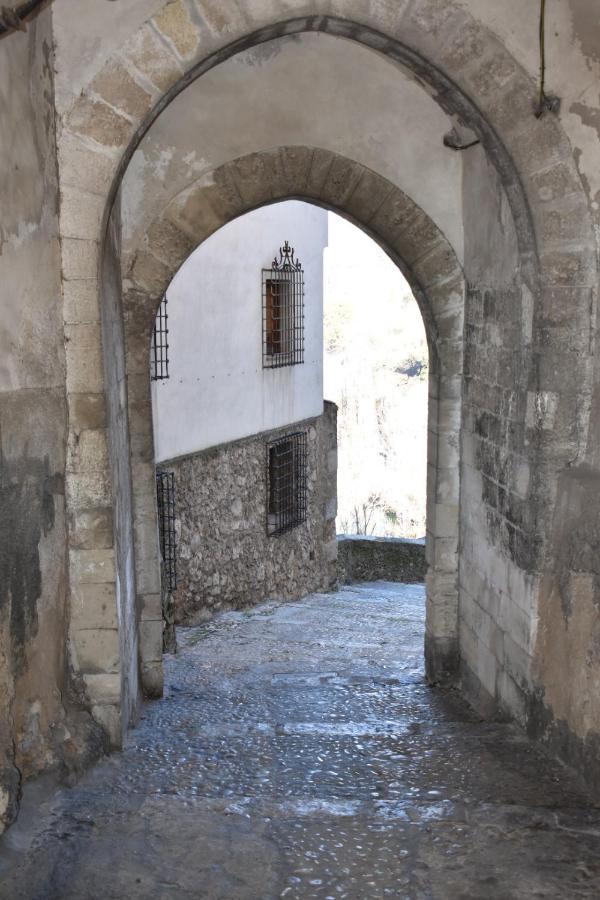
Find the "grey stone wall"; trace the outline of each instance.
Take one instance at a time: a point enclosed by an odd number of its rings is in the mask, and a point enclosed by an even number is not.
[[[0,832],[16,815],[21,781],[46,769],[63,766],[74,769],[103,745],[89,716],[79,710],[77,684],[69,676],[66,651],[68,622],[65,475],[73,466],[77,452],[66,441],[65,341],[58,218],[59,199],[55,131],[51,14],[49,10],[30,21],[27,32],[12,34],[0,42],[0,287],[2,318],[0,334]]]
[[[242,608],[269,598],[294,599],[312,591],[326,591],[335,585],[337,544],[335,531],[337,466],[336,427],[337,407],[326,401],[323,416],[277,430],[221,446],[160,465],[175,472],[177,505],[178,559],[178,588],[174,595],[176,621],[180,624],[194,623],[224,608]],[[307,517],[305,523],[283,535],[266,536],[266,445],[268,441],[301,428],[307,432]]]
[[[538,445],[527,432],[529,393],[532,384],[533,286],[520,259],[514,220],[498,175],[479,148],[472,149],[464,184],[465,264],[468,281],[465,315],[465,367],[462,447],[459,628],[461,655],[461,686],[471,701],[485,714],[503,709],[525,724],[527,699],[531,691],[530,671],[535,623],[534,573],[540,569],[540,534],[543,530],[543,492],[532,493],[530,473],[539,465]]]
[[[339,535],[338,540],[338,553],[337,564],[338,580],[343,584],[365,581],[383,580],[396,582],[415,583],[424,582],[427,569],[424,540],[414,540],[357,535]]]
[[[112,490],[108,487],[102,498],[103,503],[112,501],[113,534],[111,543],[114,547],[116,576],[115,581],[116,604],[118,609],[118,635],[119,657],[115,662],[114,672],[120,674],[121,718],[119,722],[96,709],[96,713],[106,724],[113,743],[117,746],[131,721],[135,721],[140,693],[138,673],[138,619],[136,607],[136,582],[134,568],[133,505],[130,454],[130,437],[128,426],[126,395],[126,380],[122,309],[121,305],[120,234],[119,216],[114,214],[110,220],[103,258],[103,318],[102,322],[104,361],[106,377],[106,412],[108,424],[108,449],[112,478]]]

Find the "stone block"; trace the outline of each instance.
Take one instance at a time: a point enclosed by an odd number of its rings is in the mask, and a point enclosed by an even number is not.
[[[62,268],[64,278],[68,280],[96,280],[98,271],[98,244],[92,240],[68,238],[64,238],[61,243],[62,253]]]
[[[119,62],[111,59],[100,71],[91,83],[91,89],[99,98],[129,117],[135,122],[139,122],[151,108],[153,101],[152,93],[136,82],[126,68]]]
[[[66,356],[67,368],[67,388],[70,393],[102,393],[104,386],[104,376],[101,337],[99,325],[93,324],[65,325]]]
[[[313,150],[305,147],[291,147],[289,148],[283,148],[280,152],[281,162],[288,193],[302,193],[302,189],[307,181],[312,160]]]
[[[110,473],[107,465],[102,469],[86,468],[82,467],[80,471],[67,473],[65,480],[66,494],[69,508],[73,510],[83,510],[93,507],[110,505],[112,499]]]
[[[65,324],[97,324],[101,321],[98,303],[97,284],[94,280],[75,280],[63,281],[63,311]]]
[[[105,197],[82,190],[81,188],[63,185],[61,190],[60,207],[60,229],[63,237],[85,239],[96,241],[100,240],[102,223],[106,202]]]
[[[242,203],[236,188],[232,183],[230,189],[234,196],[223,190],[222,179],[219,184],[212,182],[212,175],[208,181],[206,177],[200,179],[186,191],[181,193],[170,205],[166,214],[178,227],[187,233],[193,243],[198,244],[241,211]]]
[[[376,227],[372,225],[372,219],[390,196],[392,191],[388,181],[370,170],[363,169],[361,177],[345,204],[345,211],[359,222],[372,227],[375,232]],[[390,236],[386,234],[380,236],[385,239]]]
[[[435,246],[422,257],[414,263],[413,270],[415,276],[424,289],[448,279],[455,279],[460,270],[456,256],[451,246],[444,241]]]
[[[503,635],[503,665],[505,670],[510,676],[513,681],[525,688],[529,685],[532,659],[530,653],[505,632]]]
[[[489,36],[479,22],[474,21],[469,14],[457,9],[455,13],[457,20],[455,24],[460,26],[450,32],[450,36],[444,43],[441,49],[440,60],[447,71],[454,73],[461,73],[468,69],[479,68],[479,61],[489,53]]]
[[[114,550],[106,548],[107,549],[94,549],[88,550],[70,549],[69,556],[72,587],[77,584],[98,584],[115,582],[115,567]]]
[[[229,168],[229,172],[243,201],[244,205],[251,206],[256,206],[272,198],[273,194],[269,168],[273,165],[281,166],[281,162],[278,154],[272,154],[270,164],[262,152],[248,155],[233,162]],[[280,175],[283,181],[283,170]]]
[[[455,576],[457,569],[458,537],[443,538],[432,536],[430,541],[431,547],[431,557],[429,562],[437,571],[450,573]]]
[[[451,503],[436,503],[432,530],[436,537],[458,537],[458,505]]]
[[[322,190],[334,161],[335,155],[327,150],[315,149],[312,156],[311,164],[306,184],[306,193],[308,197],[313,197],[318,199],[321,195]]]
[[[182,66],[172,50],[168,49],[151,26],[147,24],[137,31],[124,47],[123,55],[150,83],[161,92],[168,90],[183,74]]]
[[[498,664],[495,656],[466,624],[462,620],[459,624],[459,636],[460,654],[467,664],[472,672],[476,676],[487,693],[492,697],[496,697],[496,682],[498,674]]]
[[[240,34],[247,28],[248,22],[239,4],[234,0],[191,0],[191,7],[196,13],[202,22],[206,24],[212,33],[220,37],[225,35],[229,41],[232,36]]]
[[[349,160],[335,156],[328,172],[327,177],[321,189],[321,200],[326,203],[330,203],[334,206],[344,207],[348,197],[352,195],[360,180],[364,170],[362,166]]]
[[[114,749],[120,749],[123,741],[122,724],[120,705],[114,705],[105,704],[101,705],[92,705],[92,716],[103,728],[108,735],[111,747]]]
[[[68,397],[70,424],[74,430],[79,431],[86,429],[98,429],[105,428],[107,423],[106,406],[106,399],[104,393],[71,393]]]
[[[119,674],[84,674],[83,677],[88,696],[93,705],[111,705],[118,706],[120,703],[121,689],[121,678]]]
[[[181,230],[175,223],[166,218],[162,217],[149,228],[147,234],[148,242],[154,257],[158,259],[174,273],[194,250],[197,243],[186,233]]]
[[[396,189],[391,192],[377,210],[369,224],[374,231],[392,245],[402,257],[399,235],[403,234],[410,225],[415,215],[415,206],[412,200],[400,191]],[[411,260],[405,260],[408,264]]]
[[[542,208],[534,211],[534,216],[536,223],[536,229],[539,239],[544,242],[560,244],[562,242],[585,242],[589,239],[590,229],[587,204],[583,197],[578,195],[556,203],[546,205]]]
[[[457,612],[456,593],[437,596],[429,592],[429,579],[427,579],[429,601],[426,611],[426,633],[440,640],[445,639],[455,640],[457,632]]]
[[[437,438],[437,466],[444,469],[454,469],[458,472],[460,456],[460,440],[458,431],[451,431],[438,433]]]
[[[150,560],[156,560],[157,564],[159,555],[158,534],[158,520],[153,508],[153,514],[149,516],[145,516],[136,515],[134,523],[134,532],[137,559],[145,561]]]
[[[92,509],[75,510],[70,513],[69,542],[72,549],[110,549],[113,545],[113,518],[111,505]]]
[[[135,129],[130,120],[118,113],[104,102],[83,96],[77,100],[68,119],[67,125],[68,129],[76,134],[89,138],[108,148],[123,148],[128,142]]]
[[[157,621],[162,620],[162,598],[160,593],[154,593],[150,594],[144,594],[139,596],[139,602],[141,621]]]
[[[94,472],[103,473],[108,471],[108,455],[107,432],[103,427],[98,429],[86,429],[77,433],[72,430],[69,435],[66,470],[70,473]]]
[[[526,181],[530,181],[534,191],[540,201],[545,202],[555,201],[581,192],[581,182],[575,166],[571,161],[562,161],[543,171],[535,171]]]
[[[502,670],[498,673],[497,684],[497,697],[502,708],[523,727],[526,726],[529,704],[527,695],[511,677],[507,671]]]
[[[160,570],[157,557],[154,557],[149,560],[141,560],[136,561],[140,565],[136,565],[137,589],[140,594],[146,594],[159,593],[161,589],[161,583]]]
[[[136,255],[128,277],[136,286],[146,291],[154,298],[160,298],[164,293],[171,279],[173,272],[150,252],[141,249]]]
[[[190,16],[190,7],[182,0],[171,0],[151,19],[151,23],[169,42],[180,57],[187,60],[194,57],[200,46],[201,36],[199,28]]]
[[[71,586],[71,626],[74,630],[117,629],[118,625],[116,596],[114,583],[82,583],[74,582]]]
[[[145,697],[149,699],[157,699],[161,697],[163,693],[164,678],[162,661],[155,660],[148,662],[142,662],[141,667],[141,685]]]
[[[140,659],[146,664],[150,662],[162,660],[162,646],[163,624],[162,617],[156,620],[144,620],[140,622]]]
[[[61,184],[82,189],[106,197],[115,174],[118,161],[117,154],[106,148],[95,147],[83,138],[66,129],[61,132],[58,145],[60,166]]]
[[[541,391],[535,392],[529,391],[527,394],[526,423],[527,427],[532,429],[553,430],[559,399],[557,393],[546,391]]]
[[[436,503],[449,504],[457,505],[460,487],[459,472],[458,467],[448,468],[436,468],[432,467],[434,472],[433,477],[432,492],[432,497]]]
[[[95,674],[102,673],[118,673],[120,666],[119,633],[117,629],[94,629],[78,630],[72,629],[71,635],[79,671],[83,673]]]

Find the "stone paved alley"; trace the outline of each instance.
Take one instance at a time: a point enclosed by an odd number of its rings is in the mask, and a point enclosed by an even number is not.
[[[203,626],[180,632],[180,653],[168,659],[165,699],[148,705],[124,752],[103,760],[73,788],[52,794],[41,784],[29,786],[19,820],[0,842],[1,900],[117,900],[197,898],[380,898],[558,898],[600,897],[600,814],[562,767],[549,761],[511,725],[482,723],[456,696],[429,689],[422,677],[424,587],[377,582],[285,604],[267,603],[246,612],[225,613]]]

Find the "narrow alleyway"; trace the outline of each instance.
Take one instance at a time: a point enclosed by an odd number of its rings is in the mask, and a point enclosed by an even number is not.
[[[510,725],[483,723],[455,697],[427,688],[422,675],[423,587],[378,582],[286,604],[268,603],[247,612],[223,614],[206,625],[180,632],[181,653],[167,660],[167,690],[164,700],[149,704],[125,751],[101,762],[74,787],[49,797],[39,806],[41,787],[32,787],[25,799],[22,818],[0,843],[0,897],[4,900],[137,900],[141,898],[236,898],[429,898],[433,900],[600,897],[600,808],[593,809],[564,769],[548,760]]]

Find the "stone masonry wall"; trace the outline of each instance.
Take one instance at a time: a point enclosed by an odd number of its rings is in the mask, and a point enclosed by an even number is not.
[[[338,540],[338,549],[337,568],[339,581],[343,584],[365,581],[383,580],[396,582],[415,583],[424,582],[427,569],[425,554],[425,541],[360,535],[339,535]]]
[[[176,622],[181,625],[195,623],[222,609],[246,607],[268,598],[294,599],[312,591],[327,591],[335,585],[337,545],[335,530],[337,458],[336,429],[337,407],[326,401],[323,416],[221,446],[161,465],[162,469],[174,471],[176,487],[178,550],[178,588],[174,595]],[[283,535],[266,536],[266,442],[300,429],[307,432],[307,518],[303,524]]]
[[[65,346],[71,335],[63,326],[63,300],[58,220],[59,198],[56,152],[51,14],[49,9],[30,22],[27,32],[11,34],[0,43],[0,290],[2,313],[0,336],[0,832],[17,814],[21,782],[53,767],[75,772],[104,749],[103,735],[80,705],[80,683],[71,676],[67,654],[68,605],[66,593],[68,584],[65,499],[72,501],[64,477],[75,468],[82,446],[66,445]]]

